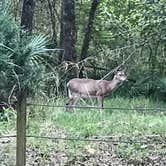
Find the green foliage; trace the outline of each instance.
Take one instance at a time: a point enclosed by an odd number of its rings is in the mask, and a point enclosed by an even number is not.
[[[36,120],[29,120],[29,127],[34,125],[34,130],[29,130],[30,134],[39,133],[43,134],[44,131],[47,131],[47,126],[51,130],[55,131],[55,127],[62,130],[62,134],[66,134],[72,136],[88,137],[100,135],[130,135],[137,136],[145,134],[149,134],[149,135],[154,133],[159,134],[164,134],[165,128],[165,116],[161,116],[166,113],[164,112],[155,110],[155,108],[161,108],[165,109],[166,107],[164,103],[160,102],[153,102],[152,100],[146,99],[142,97],[138,98],[129,99],[117,98],[112,99],[108,98],[105,103],[105,107],[111,107],[115,108],[119,107],[136,109],[134,110],[120,110],[114,109],[110,110],[106,110],[101,113],[99,110],[89,109],[76,109],[74,113],[64,112],[65,108],[31,107],[29,109],[29,117]],[[56,105],[64,105],[64,100],[57,100],[53,103]],[[154,110],[146,110],[143,115],[143,112],[142,108],[154,108]],[[82,106],[87,106],[87,102],[85,103],[81,103]],[[93,103],[95,107],[97,103]],[[39,104],[42,101],[38,101]],[[89,105],[93,105],[90,102]],[[42,125],[38,125],[39,122]]]
[[[13,108],[9,108],[5,109],[4,107],[3,112],[1,109],[0,116],[0,121],[7,121],[8,123],[12,123],[12,121],[16,119],[16,113],[14,109]]]
[[[166,28],[165,23],[166,25],[165,17],[166,13],[165,0],[156,1],[140,0],[120,0],[122,1],[114,0],[101,0],[97,10],[94,22],[94,26],[90,45],[88,54],[87,56],[91,59],[84,64],[91,67],[85,68],[85,75],[92,78],[99,79],[109,72],[109,71],[125,61],[129,57],[125,64],[131,81],[125,86],[128,88],[122,88],[120,94],[125,96],[127,90],[130,97],[141,95],[143,94],[156,97],[162,96],[164,97],[158,99],[166,100],[164,98],[165,81],[163,85],[163,81],[166,77],[166,61],[165,57],[166,51],[166,38],[165,34]],[[47,85],[45,89],[46,90],[45,94],[51,96],[58,94],[64,94],[64,91],[68,76],[73,77],[71,70],[66,70],[63,61],[60,67],[58,60],[58,53],[52,58],[47,58],[47,62],[51,62],[51,67],[53,72],[49,75],[50,80],[46,83]],[[79,57],[86,28],[86,25],[88,21],[88,16],[91,5],[91,0],[85,1],[76,1],[76,22],[77,42],[76,46],[78,58],[79,60]],[[43,1],[38,1],[36,4],[36,12],[35,19],[36,23],[34,28],[34,32],[46,33],[52,36],[52,26],[50,18],[49,9],[47,2]],[[52,8],[55,12],[56,28],[55,27],[57,43],[59,39],[60,27],[60,5],[59,0],[55,2],[51,1],[53,5]],[[13,7],[14,12],[11,12],[16,20],[20,19],[18,6],[22,6],[15,0],[11,2]],[[12,33],[11,27],[15,27],[10,23],[6,24],[3,31],[8,30],[9,37],[9,43],[14,44],[10,41],[10,37]],[[0,39],[4,35],[0,35]],[[46,10],[43,10],[43,5]],[[144,81],[144,84],[139,83]],[[49,68],[47,64],[47,71]],[[28,44],[27,42],[22,45]],[[105,68],[102,70],[99,68]],[[146,88],[151,87],[153,88]]]
[[[25,89],[29,92],[34,92],[42,79],[43,79],[45,71],[45,60],[47,57],[47,51],[50,50],[45,47],[48,42],[47,38],[43,35],[32,36],[20,35],[20,29],[17,25],[10,17],[10,15],[6,14],[7,15],[2,15],[0,18],[0,38],[1,42],[0,45],[0,79],[3,80],[0,84],[0,95],[2,99],[8,97],[10,92],[11,93],[16,92],[20,89]]]
[[[136,162],[137,161],[145,160],[149,155],[150,157],[149,149],[148,151],[147,145],[135,144],[130,145],[124,144],[120,144],[117,149],[117,151],[118,155],[122,157],[123,158],[127,158],[131,160]]]
[[[136,143],[134,144],[130,143],[126,144],[117,142],[116,144],[111,143],[93,142],[59,140],[55,140],[32,138],[27,138],[27,151],[31,154],[35,154],[28,162],[37,161],[40,163],[45,163],[51,156],[51,154],[65,154],[68,156],[67,160],[70,160],[76,157],[81,156],[96,155],[96,156],[110,153],[110,155],[114,155],[128,162],[134,162],[132,163],[143,161],[148,157],[156,155],[157,156],[161,156],[165,154],[164,149],[164,144],[158,145],[159,141],[164,141],[165,137],[166,120],[165,111],[153,110],[148,110],[144,112],[140,108],[157,108],[159,107],[165,109],[166,107],[165,103],[159,102],[155,102],[151,100],[141,97],[132,99],[116,98],[112,99],[108,98],[105,102],[105,107],[115,107],[132,108],[136,110],[122,110],[118,109],[106,110],[101,113],[99,110],[87,109],[76,109],[74,113],[69,113],[64,111],[65,108],[40,107],[28,106],[27,115],[27,135],[30,135],[54,137],[87,138],[94,138],[116,140],[121,140],[129,142],[135,141],[140,142],[138,141],[145,142],[150,141],[153,143],[147,144]],[[7,134],[9,135],[15,131],[15,114],[10,114],[8,122],[6,121],[0,122],[0,134]],[[48,103],[58,105],[65,104],[63,99]],[[44,103],[37,98],[38,103],[42,104]],[[5,151],[4,153],[10,154],[10,151]],[[0,151],[5,150],[4,146]],[[55,160],[51,161],[55,164]],[[80,105],[85,106],[85,103]],[[9,147],[13,147],[10,144]]]
[[[166,38],[165,33],[166,29],[166,23],[165,19],[166,11],[165,0],[151,2],[144,0],[145,1],[137,0],[138,1],[132,0],[131,1],[125,0],[120,1],[108,0],[103,0],[100,4],[96,15],[91,45],[89,51],[89,55],[96,60],[89,64],[99,68],[104,66],[105,71],[96,71],[97,69],[92,70],[87,68],[86,72],[89,77],[96,78],[96,72],[98,78],[100,78],[109,71],[125,61],[128,57],[128,59],[125,65],[129,74],[129,80],[133,80],[127,84],[126,88],[121,89],[120,95],[124,95],[128,94],[132,97],[144,94],[146,96],[158,98],[160,100],[166,100],[164,90],[166,85],[162,82],[166,77],[166,59],[165,61],[166,47]],[[81,28],[77,36],[81,35],[79,39],[82,38],[82,32]],[[86,5],[89,3],[85,2],[85,9],[83,9],[79,12],[87,10]]]

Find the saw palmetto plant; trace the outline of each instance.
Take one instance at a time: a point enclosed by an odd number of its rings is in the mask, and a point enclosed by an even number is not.
[[[20,89],[25,89],[29,91],[27,92],[33,92],[36,88],[36,86],[39,86],[45,72],[45,60],[48,56],[47,51],[49,51],[50,50],[46,48],[48,41],[46,36],[42,35],[30,36],[26,36],[20,35],[20,29],[17,25],[10,17],[7,12],[5,12],[6,14],[0,16],[0,81],[1,79],[0,86],[0,100],[4,99],[8,97]]]

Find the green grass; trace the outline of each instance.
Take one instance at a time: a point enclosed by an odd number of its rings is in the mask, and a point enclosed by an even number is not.
[[[66,137],[79,138],[77,137],[85,138],[92,137],[103,138],[107,138],[112,135],[118,139],[120,138],[124,140],[134,140],[141,141],[148,135],[160,135],[160,137],[166,136],[166,104],[158,101],[154,101],[143,98],[123,99],[125,98],[107,98],[104,103],[105,107],[113,107],[132,108],[133,110],[110,109],[101,111],[92,109],[75,109],[74,113],[65,112],[65,108],[57,108],[41,106],[27,106],[27,135],[31,135],[55,137]],[[100,144],[93,142],[68,141],[60,140],[47,140],[32,138],[27,138],[27,146],[31,149],[37,149],[38,153],[42,156],[41,162],[49,158],[49,154],[56,150],[62,153],[69,153],[71,158],[75,158],[76,154],[81,155],[88,151],[93,151],[101,153],[101,149],[105,148],[106,144],[99,148]],[[144,145],[138,144],[126,144],[120,143],[114,148],[116,155],[122,158],[127,158],[137,160],[141,160],[146,157],[151,155],[155,150],[157,154],[166,154],[166,150],[159,146],[149,147]],[[6,116],[7,121],[0,121],[0,135],[8,134],[12,134],[15,132],[16,114],[10,111],[9,111]],[[40,104],[65,105],[65,99],[60,99],[53,102],[47,102],[35,101]],[[96,103],[93,101],[81,102],[80,103],[81,106],[96,106]],[[148,110],[144,112],[142,108],[160,108],[165,109],[164,111],[154,110]],[[108,150],[112,145],[111,143],[107,145]],[[153,141],[158,142],[158,139]],[[103,149],[104,152],[107,149]]]
[[[56,128],[60,133],[75,137],[75,136],[80,137],[100,136],[115,135],[119,136],[124,135],[132,136],[136,137],[142,135],[158,134],[162,135],[166,135],[166,116],[162,115],[164,111],[147,110],[149,111],[143,112],[142,113],[141,108],[166,108],[166,106],[164,103],[154,102],[144,98],[130,99],[117,98],[113,99],[107,99],[105,102],[105,107],[112,107],[135,108],[135,110],[120,110],[116,109],[104,110],[101,113],[99,110],[89,109],[75,109],[74,113],[65,112],[65,108],[37,107],[30,111],[28,123],[28,133],[33,134],[38,133],[46,135],[50,135]],[[57,105],[63,104],[63,101],[58,101]],[[47,128],[48,133],[43,133]]]

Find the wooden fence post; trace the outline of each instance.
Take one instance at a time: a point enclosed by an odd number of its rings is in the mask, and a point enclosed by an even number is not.
[[[25,166],[26,164],[26,91],[20,91],[18,95],[17,101],[18,99],[17,106],[17,130],[16,147],[16,166]]]

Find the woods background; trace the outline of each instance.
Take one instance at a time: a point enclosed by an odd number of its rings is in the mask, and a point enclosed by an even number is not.
[[[166,92],[166,22],[166,6],[164,0],[101,0],[55,0],[26,0],[22,1],[18,0],[8,1],[2,0],[0,4],[1,9],[0,22],[0,41],[1,45],[0,50],[0,79],[3,80],[0,84],[0,95],[1,101],[7,100],[18,88],[20,84],[27,88],[29,93],[33,96],[34,90],[38,89],[40,94],[50,97],[57,95],[62,95],[66,94],[65,87],[68,80],[74,77],[85,77],[99,79],[119,65],[127,70],[129,77],[129,81],[120,91],[115,94],[131,97],[143,95],[147,97],[151,97],[161,100],[165,100]],[[42,58],[38,56],[32,57],[37,53],[45,54]],[[29,44],[29,43],[34,36],[39,37]],[[40,46],[40,52],[35,52]],[[110,75],[105,79],[110,79]],[[20,71],[24,66],[24,70]]]

